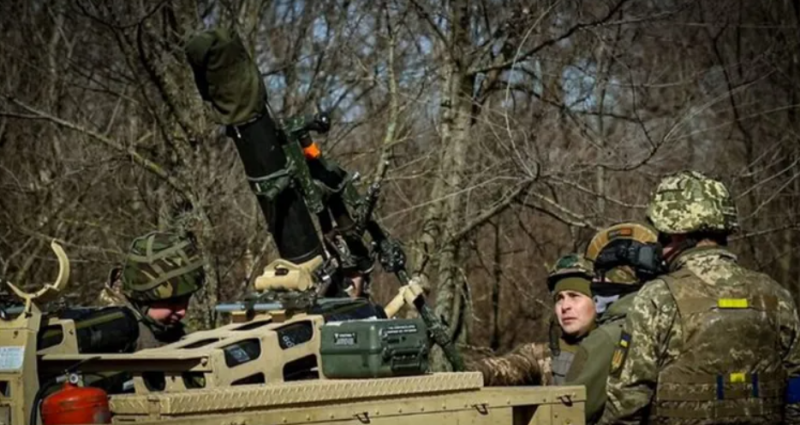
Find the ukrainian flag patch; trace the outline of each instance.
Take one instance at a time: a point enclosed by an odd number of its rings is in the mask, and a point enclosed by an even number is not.
[[[612,356],[611,365],[611,371],[610,371],[613,376],[619,376],[620,373],[626,359],[631,342],[631,335],[625,332],[622,332],[619,342],[616,347]]]

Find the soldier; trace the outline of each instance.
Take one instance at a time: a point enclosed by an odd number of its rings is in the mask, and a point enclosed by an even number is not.
[[[736,208],[728,190],[722,183],[696,172],[684,171],[664,178],[657,187],[647,210],[647,217],[659,232],[669,273],[645,284],[633,302],[612,360],[608,386],[608,400],[600,423],[716,424],[721,423],[765,424],[798,423],[800,345],[796,342],[799,327],[796,308],[789,293],[766,275],[749,270],[737,264],[736,257],[726,249],[728,235],[738,228]],[[790,382],[784,398],[787,376]],[[781,412],[787,406],[785,419]]]
[[[596,328],[597,313],[591,290],[591,282],[593,275],[593,264],[584,257],[575,254],[561,257],[551,269],[548,276],[548,288],[554,297],[555,307],[555,314],[558,324],[557,333],[551,336],[552,372],[552,380],[555,385],[563,385],[575,375],[581,363],[580,358],[576,363],[576,357],[580,357],[585,350],[580,350],[582,344]]]
[[[548,286],[554,298],[556,316],[560,330],[554,341],[559,353],[554,360],[549,345],[542,343],[533,343],[521,345],[505,356],[496,358],[486,358],[469,365],[469,369],[483,372],[485,385],[490,386],[563,384],[569,372],[578,345],[595,327],[596,312],[590,289],[593,271],[591,262],[575,253],[560,258],[550,270],[548,280]]]
[[[168,233],[151,232],[134,240],[122,267],[112,270],[109,280],[100,297],[101,303],[106,304],[126,305],[131,308],[139,319],[139,336],[136,346],[136,351],[143,349],[156,347],[177,341],[186,333],[182,323],[192,294],[200,288],[204,281],[203,262],[192,240]]]
[[[548,283],[556,301],[556,314],[559,319],[560,333],[549,345],[536,343],[522,345],[504,357],[485,359],[472,365],[471,369],[482,371],[486,385],[584,385],[587,391],[586,423],[595,423],[602,412],[606,397],[606,382],[608,367],[621,333],[621,327],[637,290],[641,287],[641,276],[648,267],[636,260],[637,254],[657,246],[657,232],[648,226],[637,223],[621,223],[598,232],[588,246],[585,258],[574,255],[562,257],[551,271]],[[563,321],[564,302],[566,298],[588,301],[594,306],[594,311],[583,311],[578,317],[590,319],[590,323],[577,326],[577,333],[569,320]],[[599,260],[602,267],[598,268],[588,260]]]
[[[486,386],[537,385],[587,385],[587,391],[586,416],[588,421],[602,411],[602,404],[605,393],[605,374],[601,372],[608,366],[596,366],[609,363],[615,341],[603,332],[597,332],[596,310],[591,291],[593,272],[592,263],[582,256],[573,254],[560,258],[549,272],[548,285],[554,297],[556,318],[558,323],[550,343],[537,343],[523,344],[502,357],[488,358],[470,364],[468,369],[482,372]],[[604,347],[608,347],[605,362],[587,362],[590,353],[596,353]],[[603,379],[588,379],[594,373],[600,373]]]

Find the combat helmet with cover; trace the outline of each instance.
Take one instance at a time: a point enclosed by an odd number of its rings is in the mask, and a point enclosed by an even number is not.
[[[548,267],[548,276],[547,280],[549,292],[553,293],[558,288],[577,290],[591,297],[589,286],[594,274],[594,268],[592,262],[585,257],[579,254],[569,254],[558,259],[552,266]]]
[[[183,237],[173,233],[161,232],[152,232],[135,239],[132,243],[121,271],[122,293],[129,299],[138,303],[146,303],[189,296],[201,288],[204,280],[203,261],[193,240],[189,237]]]
[[[666,177],[659,183],[654,192],[647,209],[647,217],[657,230],[666,234],[686,234],[698,232],[707,232],[728,234],[738,230],[737,210],[733,199],[727,187],[721,182],[696,171],[682,171]]]
[[[602,276],[607,283],[617,285],[638,285],[653,278],[664,270],[664,265],[661,246],[658,242],[658,231],[648,224],[630,221],[615,224],[596,233],[589,243],[585,254],[587,259],[593,262],[595,273]]]

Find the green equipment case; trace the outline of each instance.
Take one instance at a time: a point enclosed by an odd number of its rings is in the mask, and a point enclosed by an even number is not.
[[[425,374],[428,370],[428,360],[429,346],[427,329],[423,321],[418,319],[373,319],[330,322],[322,326],[321,341],[322,374],[329,379],[366,378],[374,378]]]

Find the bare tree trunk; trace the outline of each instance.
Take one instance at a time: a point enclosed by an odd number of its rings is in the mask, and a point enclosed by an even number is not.
[[[493,255],[491,303],[492,305],[492,330],[490,342],[490,348],[494,351],[498,350],[500,346],[500,300],[502,273],[502,258],[500,248],[500,243],[501,223],[498,219],[494,224],[494,246]]]
[[[475,79],[466,72],[466,52],[469,47],[469,1],[454,2],[451,12],[451,38],[445,57],[441,120],[439,131],[441,138],[441,157],[437,174],[437,179],[430,198],[435,201],[427,210],[421,239],[425,247],[435,247],[436,262],[435,266],[436,298],[435,313],[449,324],[452,339],[457,340],[467,338],[459,333],[464,331],[463,322],[467,308],[465,304],[465,286],[459,266],[459,241],[451,240],[441,245],[437,241],[447,240],[457,232],[463,213],[463,197],[456,194],[462,187],[463,176],[469,139],[469,132],[472,122],[472,95]],[[450,366],[439,349],[433,351],[433,370],[447,370]]]

